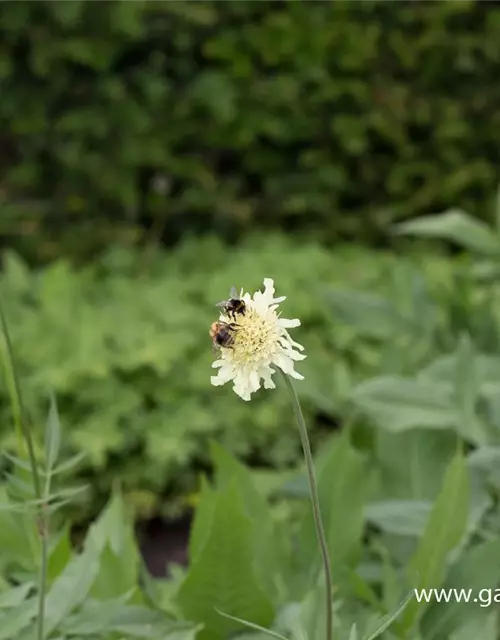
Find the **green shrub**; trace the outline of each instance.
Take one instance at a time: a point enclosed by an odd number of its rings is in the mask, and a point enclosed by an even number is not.
[[[84,256],[114,240],[133,243],[142,240],[175,242],[182,234],[210,229],[230,239],[249,228],[278,226],[289,231],[317,234],[326,243],[342,235],[372,241],[387,221],[460,205],[481,217],[485,202],[496,185],[500,143],[498,122],[497,43],[500,37],[500,10],[495,3],[451,2],[414,3],[348,2],[284,3],[280,2],[137,2],[13,2],[0,5],[0,111],[2,232],[16,238],[17,246],[33,257],[47,259],[62,252]]]
[[[298,244],[279,236],[255,237],[234,250],[213,239],[185,242],[172,254],[143,255],[116,249],[88,268],[77,270],[61,260],[40,271],[31,272],[15,254],[6,254],[2,290],[27,402],[37,422],[44,422],[49,391],[55,392],[70,447],[88,454],[87,476],[91,477],[95,498],[107,495],[112,479],[118,479],[145,511],[159,509],[158,496],[165,490],[172,499],[162,507],[173,511],[182,496],[197,488],[197,471],[206,467],[206,441],[214,437],[231,451],[254,464],[280,469],[296,464],[302,454],[285,393],[258,393],[251,410],[228,388],[214,388],[210,384],[212,354],[208,328],[217,315],[214,303],[224,297],[233,284],[253,290],[262,286],[263,277],[274,277],[278,292],[288,296],[283,310],[290,317],[300,317],[303,324],[297,337],[309,353],[299,369],[307,378],[297,387],[304,399],[304,407],[316,443],[328,426],[320,416],[328,410],[336,420],[340,415],[345,387],[374,370],[366,359],[366,342],[353,342],[352,329],[332,320],[321,295],[326,286],[380,287],[399,262],[394,256],[346,247],[332,254],[312,244]],[[4,387],[0,407],[2,447],[14,446]],[[442,260],[426,260],[437,274]]]

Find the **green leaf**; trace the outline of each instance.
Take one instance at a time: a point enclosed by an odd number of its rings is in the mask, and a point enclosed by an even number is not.
[[[324,454],[318,469],[318,490],[323,521],[332,563],[332,574],[335,581],[347,576],[350,567],[354,566],[359,553],[364,525],[364,505],[370,480],[365,457],[352,447],[346,431],[343,435],[332,437],[329,449]],[[301,526],[298,556],[307,573],[311,575],[311,568],[316,572],[319,568],[319,552],[312,510],[308,509]]]
[[[188,548],[188,553],[190,564],[194,563],[203,548],[210,533],[217,501],[217,494],[208,483],[205,477],[202,477],[198,503],[196,509],[193,521],[191,525]]]
[[[339,291],[327,291],[325,295],[326,302],[333,310],[337,318],[363,336],[384,339],[393,338],[395,333],[401,334],[409,329],[406,321],[391,302],[379,296],[362,292]]]
[[[451,210],[438,216],[426,216],[397,225],[395,229],[398,234],[414,235],[424,237],[432,237],[453,242],[464,248],[489,256],[500,256],[500,238],[489,227],[479,220],[473,218],[461,210]]]
[[[356,624],[354,623],[351,628],[350,631],[348,640],[359,640],[359,637]]]
[[[428,501],[404,500],[386,500],[367,505],[365,509],[365,516],[369,523],[386,532],[395,534],[419,537],[424,530],[430,513],[432,508],[432,503]]]
[[[72,557],[72,550],[69,532],[70,527],[68,524],[52,542],[49,554],[47,574],[47,577],[49,584],[61,573]]]
[[[55,396],[52,393],[51,397],[49,413],[46,426],[45,439],[45,461],[47,470],[52,470],[56,463],[59,455],[61,444],[61,427],[57,407]]]
[[[375,431],[375,453],[380,482],[380,492],[377,497],[382,500],[391,499],[397,499],[418,501],[427,500],[434,501],[442,486],[442,478],[449,463],[455,454],[457,437],[453,432],[446,430],[416,429],[395,433],[382,429]]]
[[[445,475],[442,489],[432,509],[426,528],[408,568],[408,579],[420,589],[436,588],[440,586],[445,574],[446,563],[449,552],[459,544],[466,529],[469,504],[469,483],[466,464],[462,454],[458,452],[450,464]],[[404,613],[403,620],[405,628],[409,629],[413,624],[418,616],[428,604],[413,599]]]
[[[413,591],[411,591],[397,609],[393,612],[388,614],[378,621],[378,625],[376,630],[363,638],[363,640],[374,640],[382,635],[392,624],[395,621],[399,618],[407,606],[414,596]]]
[[[81,554],[73,558],[66,566],[63,571],[56,579],[47,595],[46,602],[45,628],[47,635],[55,630],[62,621],[78,606],[84,602],[88,595],[99,570],[100,549],[92,544],[86,543],[84,550]]]
[[[35,617],[37,611],[38,603],[36,598],[32,598],[24,602],[14,609],[9,609],[6,613],[0,612],[0,640],[11,640],[16,637],[19,633],[27,628]]]
[[[211,442],[212,457],[215,467],[215,481],[218,487],[223,488],[234,482],[242,498],[246,514],[252,522],[255,551],[254,560],[257,578],[268,593],[276,600],[279,596],[280,585],[285,582],[283,574],[284,569],[289,567],[291,554],[291,549],[286,531],[279,533],[278,526],[272,521],[269,507],[266,500],[256,489],[250,471],[228,452],[215,442]]]
[[[454,589],[458,591],[471,589],[474,597],[484,589],[493,593],[498,584],[498,577],[500,573],[500,540],[498,539],[478,545],[467,552],[451,567],[448,577],[443,585],[443,589]],[[430,604],[421,621],[421,628],[427,640],[437,640],[443,637],[448,637],[453,633],[472,620],[476,620],[487,617],[489,612],[487,607],[477,605],[472,602],[458,602],[453,598],[449,603],[435,601]]]
[[[140,563],[140,557],[132,524],[126,512],[126,508],[121,494],[116,490],[110,501],[96,522],[90,528],[87,539],[92,544],[101,552],[99,572],[94,581],[91,592],[92,596],[101,599],[112,598],[137,587]]]
[[[374,419],[381,428],[396,432],[400,432],[414,428],[456,428],[458,418],[452,390],[449,385],[429,382],[424,380],[413,380],[395,376],[387,376],[373,379],[358,385],[352,393],[352,399],[356,405]]]
[[[186,625],[173,624],[162,612],[138,606],[126,605],[123,598],[104,601],[89,601],[84,604],[79,612],[68,617],[61,626],[61,631],[66,634],[80,636],[91,636],[109,634],[122,634],[128,637],[149,638],[170,638],[169,632],[186,633],[193,631],[193,625]]]
[[[25,600],[28,594],[35,584],[31,582],[26,582],[26,583],[8,590],[7,592],[0,593],[0,609],[5,609],[14,608],[20,606]]]
[[[231,624],[216,612],[216,607],[226,613],[267,627],[273,619],[274,613],[271,603],[257,580],[253,563],[254,551],[251,523],[245,513],[242,498],[232,483],[218,494],[209,535],[204,546],[189,569],[187,576],[178,593],[178,600],[187,619],[205,624],[206,629],[199,634],[201,639],[209,632],[224,634],[237,629],[239,625]]]
[[[256,624],[240,618],[233,616],[227,614],[223,612],[216,608],[216,611],[221,615],[240,624],[261,632],[265,635],[277,638],[280,640],[288,640],[286,637],[276,632]]]

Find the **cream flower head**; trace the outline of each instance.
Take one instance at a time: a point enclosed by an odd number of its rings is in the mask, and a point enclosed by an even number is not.
[[[231,330],[232,341],[229,347],[220,347],[220,357],[211,366],[219,369],[217,375],[211,377],[211,383],[217,387],[233,380],[233,390],[244,400],[250,400],[251,394],[260,388],[262,379],[264,388],[269,389],[276,388],[272,378],[274,371],[273,365],[280,368],[283,372],[296,379],[304,378],[294,370],[294,363],[307,357],[298,351],[303,351],[303,346],[292,340],[287,329],[300,326],[300,320],[281,318],[277,311],[279,304],[285,300],[285,296],[274,298],[275,289],[273,280],[267,277],[264,281],[264,292],[258,291],[252,296],[241,291],[240,297],[245,303],[245,314],[237,314],[234,318],[222,312],[218,322],[237,325]]]

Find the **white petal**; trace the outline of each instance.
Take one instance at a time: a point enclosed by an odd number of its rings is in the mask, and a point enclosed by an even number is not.
[[[278,321],[279,325],[284,328],[292,328],[297,327],[301,325],[301,323],[299,319],[293,319],[279,318]]]

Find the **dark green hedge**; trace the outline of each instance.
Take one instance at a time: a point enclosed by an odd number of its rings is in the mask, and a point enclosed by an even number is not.
[[[48,2],[38,1],[0,3],[0,233],[22,237],[23,248],[45,259],[59,254],[62,246],[66,252],[94,250],[114,239],[133,243],[144,238],[172,243],[187,232],[202,232],[209,228],[231,240],[250,227],[279,227],[291,231],[319,233],[329,243],[340,235],[374,241],[390,217],[405,217],[458,205],[484,217],[486,200],[496,187],[500,150],[500,86],[498,82],[500,9],[497,3],[469,2],[211,2],[132,1],[104,2]],[[40,243],[40,227],[47,241]]]

